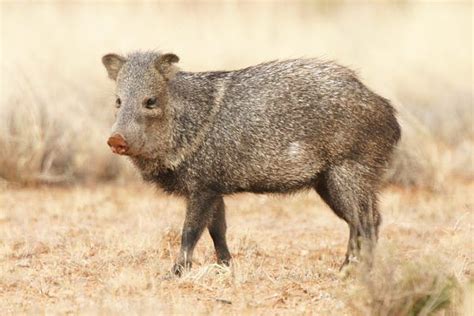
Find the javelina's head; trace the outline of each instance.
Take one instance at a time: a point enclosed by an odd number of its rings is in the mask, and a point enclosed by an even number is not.
[[[115,104],[117,109],[116,118],[108,143],[114,153],[147,158],[156,158],[168,147],[170,136],[170,127],[172,111],[168,105],[169,95],[169,82],[173,77],[178,68],[172,65],[180,60],[175,54],[160,54],[152,52],[145,53],[134,53],[124,57],[114,54],[103,55],[102,61],[110,78],[116,81],[116,99]]]

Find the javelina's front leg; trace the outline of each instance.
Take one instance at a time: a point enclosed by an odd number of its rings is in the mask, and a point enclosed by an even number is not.
[[[188,198],[188,201],[185,221],[183,226],[181,242],[181,247],[179,255],[173,267],[172,272],[179,276],[182,274],[185,269],[189,269],[192,264],[192,259],[193,251],[204,229],[205,229],[212,217],[212,213],[219,199],[218,195],[200,192],[198,194],[194,194]]]

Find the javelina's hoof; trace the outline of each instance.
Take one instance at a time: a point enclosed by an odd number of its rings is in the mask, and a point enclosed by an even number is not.
[[[340,267],[338,275],[341,279],[346,279],[350,277],[355,275],[357,266],[356,267],[356,263],[347,263],[349,264],[344,264]]]
[[[350,255],[346,255],[346,257],[344,261],[341,266],[340,265],[339,271],[341,271],[345,269],[349,266],[354,266],[360,262],[360,261],[357,255],[352,254]]]
[[[172,271],[170,272],[176,276],[181,277],[184,271],[184,266],[183,266],[179,264],[174,264],[171,270]]]
[[[224,266],[229,267],[231,263],[231,258],[229,257],[230,258],[226,258],[218,259],[217,262],[218,264]]]
[[[170,272],[176,276],[180,277],[183,275],[184,271],[189,270],[191,267],[191,263],[175,263],[172,268]]]
[[[345,279],[349,277],[355,273],[357,265],[361,262],[360,261],[357,256],[353,255],[348,255],[350,256],[347,256],[342,264],[339,269],[339,276],[343,279]]]

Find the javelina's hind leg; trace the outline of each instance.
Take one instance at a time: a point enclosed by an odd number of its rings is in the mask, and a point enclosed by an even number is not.
[[[375,191],[373,188],[374,182],[372,179],[373,174],[364,175],[366,168],[354,162],[349,162],[339,166],[332,167],[319,176],[315,185],[315,189],[324,201],[328,204],[335,214],[348,223],[350,233],[346,256],[343,264],[341,268],[350,262],[359,260],[362,255],[370,261],[373,248],[377,240],[378,232],[378,227],[380,224],[381,218],[377,208]]]
[[[222,196],[215,202],[215,208],[213,212],[212,220],[208,223],[208,229],[214,244],[215,249],[218,263],[225,265],[230,265],[231,256],[227,246],[226,237],[226,228],[225,207],[224,202]]]
[[[173,273],[179,276],[182,274],[183,270],[191,268],[192,262],[192,258],[194,249],[202,233],[210,221],[216,204],[220,201],[220,197],[214,194],[202,192],[198,192],[200,193],[191,195],[188,199],[185,221],[183,227],[181,241],[181,247],[179,255],[172,269]]]

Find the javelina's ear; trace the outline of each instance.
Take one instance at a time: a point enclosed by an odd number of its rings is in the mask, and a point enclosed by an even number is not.
[[[179,57],[176,55],[171,53],[167,53],[159,56],[155,62],[155,66],[158,71],[163,75],[166,80],[168,80],[172,79],[175,74],[178,70],[178,69],[179,68],[172,64],[179,62]]]
[[[115,81],[121,68],[126,61],[127,60],[123,57],[116,54],[107,54],[102,57],[102,62],[104,65],[108,73],[109,78]]]

